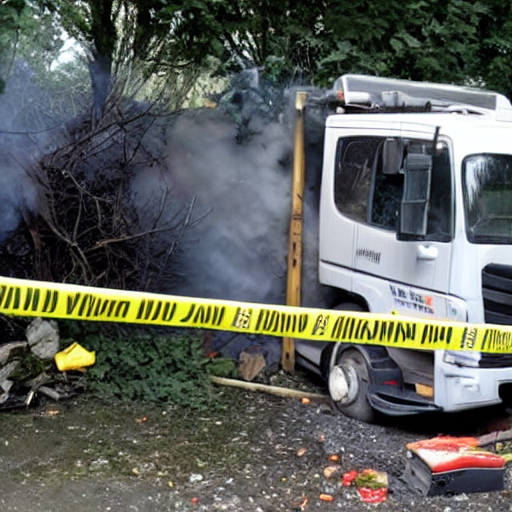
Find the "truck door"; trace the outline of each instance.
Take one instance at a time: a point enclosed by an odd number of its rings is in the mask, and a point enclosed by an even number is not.
[[[373,137],[372,145],[374,152],[369,183],[366,218],[356,226],[354,251],[354,267],[356,271],[395,283],[448,294],[449,285],[453,220],[452,179],[448,143],[438,140],[434,149],[433,138]],[[426,234],[419,239],[397,240],[397,232],[404,190],[405,175],[408,171],[406,163],[407,155],[431,157],[430,175],[424,177],[430,182],[425,195],[429,201],[425,216]],[[354,278],[353,285],[355,291],[365,296],[364,286],[365,280]]]

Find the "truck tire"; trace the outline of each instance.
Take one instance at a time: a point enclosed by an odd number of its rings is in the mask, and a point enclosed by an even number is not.
[[[335,347],[335,343],[328,343],[324,349],[321,356],[320,372],[323,379],[326,383],[328,383],[332,354]],[[337,305],[331,309],[338,311],[356,311],[361,312],[366,310],[358,304],[350,302],[346,302]]]
[[[349,417],[362,421],[370,423],[375,421],[376,417],[376,413],[368,401],[368,394],[370,378],[370,372],[364,356],[358,349],[350,348],[339,353],[336,363],[330,367],[328,382],[329,393],[332,401],[335,406],[340,412]]]

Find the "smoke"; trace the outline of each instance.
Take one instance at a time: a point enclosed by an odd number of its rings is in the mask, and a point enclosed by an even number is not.
[[[133,203],[143,224],[151,225],[159,211],[162,199],[169,190],[162,222],[179,216],[193,200],[192,225],[185,233],[180,250],[169,262],[179,273],[182,279],[159,283],[159,291],[181,295],[269,303],[285,303],[288,232],[290,219],[293,140],[293,93],[287,96],[284,90],[260,82],[257,72],[252,70],[236,77],[231,88],[219,98],[217,108],[191,110],[158,119],[144,137],[144,145],[159,155],[165,166],[137,168],[132,187]],[[66,119],[56,120],[46,113],[52,109],[41,102],[51,101],[46,93],[33,84],[30,69],[21,64],[0,99],[0,148],[1,156],[0,191],[0,212],[3,220],[0,236],[0,244],[15,230],[21,219],[41,208],[36,187],[27,174],[41,157],[68,142],[63,126]],[[318,224],[318,189],[321,169],[322,139],[318,123],[311,119],[308,127],[307,186],[304,208],[304,242],[303,305],[321,306],[325,303],[324,291],[318,284],[317,270]],[[167,232],[160,236],[162,245],[170,244],[173,234]]]
[[[32,119],[27,114],[27,102],[34,98],[35,88],[26,86],[30,83],[30,70],[24,66],[19,66],[11,80],[7,84],[4,92],[1,96],[0,107],[0,215],[2,219],[0,230],[0,243],[4,242],[8,236],[14,232],[23,216],[28,212],[36,210],[38,206],[37,193],[28,176],[28,170],[42,152],[48,149],[48,139],[43,135],[26,133],[39,131],[42,127],[34,124]],[[25,93],[22,98],[18,93],[22,82]]]
[[[53,117],[50,113],[52,109],[52,99],[44,89],[35,84],[30,66],[23,61],[18,61],[13,73],[7,82],[5,90],[0,96],[0,215],[2,219],[0,230],[0,243],[4,242],[17,228],[21,220],[31,213],[39,211],[41,205],[37,187],[30,175],[41,157],[54,151],[65,139],[62,121]]]
[[[174,208],[182,208],[187,200],[195,199],[194,217],[200,220],[186,233],[180,257],[175,262],[183,278],[165,291],[179,295],[253,302],[285,304],[288,240],[291,207],[292,158],[293,152],[293,118],[285,113],[289,103],[281,90],[280,96],[273,90],[271,94],[254,87],[254,80],[249,87],[240,86],[224,95],[216,109],[200,109],[182,113],[166,130],[167,152],[167,175],[157,180],[149,169],[141,173],[134,183],[137,205],[149,204],[170,182],[174,197]],[[321,167],[322,141],[318,131],[310,130],[308,141],[308,180],[304,207],[305,227],[304,238],[303,305],[320,306],[325,303],[324,290],[318,285],[318,192]]]

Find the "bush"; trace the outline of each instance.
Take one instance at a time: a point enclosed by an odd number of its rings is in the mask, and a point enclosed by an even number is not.
[[[72,341],[76,341],[88,349],[96,352],[96,363],[87,371],[88,388],[99,395],[127,400],[138,400],[202,408],[212,403],[214,398],[213,390],[206,369],[208,360],[203,354],[201,337],[195,332],[185,331],[178,333],[140,331],[128,329],[123,330],[103,324],[90,324],[83,322],[68,322],[61,328],[63,345],[68,346]]]

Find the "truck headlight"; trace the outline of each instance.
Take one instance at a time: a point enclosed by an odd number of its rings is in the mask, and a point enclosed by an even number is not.
[[[453,364],[458,366],[471,367],[479,367],[479,363],[481,355],[477,352],[471,351],[453,351],[445,350],[443,360],[446,363]]]

